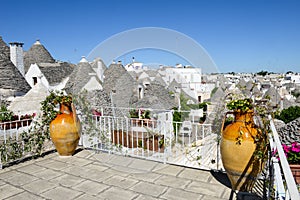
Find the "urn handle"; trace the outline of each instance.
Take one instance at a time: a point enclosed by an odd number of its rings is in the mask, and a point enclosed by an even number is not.
[[[76,109],[73,103],[71,103],[71,106],[73,118],[74,122],[79,134],[81,133],[81,126],[78,118],[76,113]]]
[[[233,114],[235,112],[228,111],[230,112],[226,112],[222,121],[221,130],[221,135],[223,133],[224,129],[224,127],[227,115],[229,114]]]

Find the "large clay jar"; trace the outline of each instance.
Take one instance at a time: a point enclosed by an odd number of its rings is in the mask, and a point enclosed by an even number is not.
[[[74,153],[77,147],[80,137],[80,122],[76,115],[75,107],[74,107],[72,103],[72,112],[68,106],[61,104],[60,107],[60,113],[62,114],[58,114],[54,120],[50,123],[50,136],[56,148],[56,149],[60,156],[72,156]]]
[[[253,155],[256,148],[256,144],[254,142],[255,138],[262,132],[255,125],[253,119],[253,110],[248,112],[233,112],[235,118],[234,122],[230,124],[222,131],[222,135],[220,148],[222,161],[228,177],[231,183],[233,190],[244,191],[251,191],[255,183],[257,176],[261,172],[262,168],[262,161]]]

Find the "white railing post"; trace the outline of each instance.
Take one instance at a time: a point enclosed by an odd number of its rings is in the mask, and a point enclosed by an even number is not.
[[[281,165],[283,173],[285,178],[287,190],[288,190],[288,194],[286,194],[290,197],[286,199],[296,200],[300,200],[299,192],[298,190],[294,179],[290,168],[288,162],[284,153],[283,148],[273,121],[272,117],[270,115],[269,117],[270,123],[270,127],[272,131],[273,135],[274,143],[277,150]],[[276,181],[281,181],[277,179]]]
[[[164,150],[163,154],[164,160],[163,158],[163,162],[165,165],[167,161],[166,148],[167,148],[166,145],[166,140],[167,134],[166,127],[167,123],[166,125],[167,121],[163,122],[165,123],[163,127],[165,128],[163,128],[164,130],[163,129],[164,140],[165,150]],[[170,144],[169,144],[170,146],[172,145]],[[158,144],[159,146],[159,141]]]

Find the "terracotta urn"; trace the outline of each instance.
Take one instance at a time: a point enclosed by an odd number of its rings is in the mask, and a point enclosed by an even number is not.
[[[58,114],[54,120],[50,123],[50,136],[56,148],[56,149],[60,156],[72,156],[74,153],[77,147],[80,137],[80,133],[81,129],[80,122],[76,115],[76,111],[74,106],[72,104],[71,108],[65,105],[61,104],[60,105],[60,114]]]
[[[255,125],[253,119],[253,111],[246,112],[233,112],[235,120],[230,124],[223,129],[222,126],[222,132],[221,143],[220,148],[222,161],[228,177],[231,183],[233,190],[244,191],[251,191],[254,185],[258,175],[262,169],[262,161],[253,155],[257,146],[254,142],[255,138],[262,132]]]

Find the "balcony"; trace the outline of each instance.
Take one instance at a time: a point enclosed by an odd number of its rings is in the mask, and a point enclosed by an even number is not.
[[[92,119],[98,134],[91,136],[86,133],[82,134],[80,145],[75,155],[71,157],[60,157],[54,150],[53,146],[49,144],[42,157],[31,159],[33,155],[22,152],[22,143],[19,136],[26,127],[0,130],[1,144],[9,144],[12,138],[15,143],[15,149],[19,151],[20,157],[15,159],[8,155],[1,155],[0,186],[0,199],[7,199],[102,199],[257,199],[270,198],[299,200],[299,193],[290,171],[286,165],[284,157],[280,157],[280,161],[274,158],[270,158],[270,162],[265,171],[259,179],[254,190],[248,193],[243,193],[231,190],[229,181],[222,167],[217,140],[217,134],[212,131],[212,125],[195,123],[174,124],[168,121],[145,121],[137,122],[136,119],[101,116]],[[280,150],[281,145],[276,134],[276,130],[271,121],[272,135],[270,134],[271,148]],[[153,142],[156,138],[160,138],[161,142]],[[184,128],[188,127],[188,131]]]

